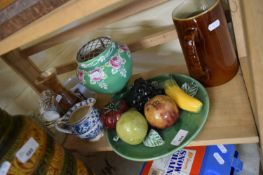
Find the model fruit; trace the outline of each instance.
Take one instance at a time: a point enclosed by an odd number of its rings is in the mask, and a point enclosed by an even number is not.
[[[178,120],[179,116],[179,110],[176,104],[173,99],[165,95],[157,95],[149,100],[145,105],[144,109],[144,113],[146,117],[147,120],[151,126],[161,129],[167,128],[171,126]]]
[[[117,106],[117,110],[118,108],[121,113],[122,113],[126,112],[129,108],[129,106],[126,101],[122,100],[120,100],[115,103]]]
[[[101,118],[105,127],[109,129],[111,129],[116,128],[116,124],[117,122],[120,118],[122,113],[128,110],[129,108],[127,103],[123,100],[118,100],[120,101],[112,102],[110,103],[105,106],[101,113]]]
[[[196,113],[200,111],[203,105],[201,101],[196,98],[193,97],[184,92],[180,87],[178,87],[177,83],[172,78],[170,79],[165,81],[164,83],[164,87],[165,93],[169,96],[175,101],[179,108],[190,112],[194,112]]]
[[[132,108],[121,115],[121,118],[118,120],[116,128],[117,133],[121,140],[131,145],[135,145],[139,144],[143,141],[146,136],[148,128],[148,125],[146,120],[144,116],[139,112],[133,108]]]
[[[109,128],[107,129],[112,129],[116,128],[116,124],[119,119],[120,119],[121,115],[122,114],[118,111],[109,111],[106,113],[101,114],[101,116],[104,127]]]
[[[143,79],[144,78],[139,78],[134,81],[134,84],[130,91],[129,96],[129,105],[135,108],[140,112],[143,112],[145,103],[151,98],[159,94],[163,94],[163,91],[160,89],[155,89],[148,81]]]

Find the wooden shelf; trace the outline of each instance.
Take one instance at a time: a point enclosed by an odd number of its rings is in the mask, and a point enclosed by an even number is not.
[[[14,33],[8,37],[0,41],[0,56],[18,48],[32,46],[25,49],[24,54],[29,56],[58,44],[62,43],[77,36],[85,35],[89,31],[91,31],[127,17],[132,15],[165,2],[168,0],[149,0],[145,1],[131,0],[126,1],[122,0],[109,0],[105,1],[89,0],[71,0],[58,8]]]
[[[96,0],[81,0],[75,1],[77,0],[71,0],[71,1],[53,11],[20,30],[16,32],[10,36],[0,42],[0,55],[24,45],[29,43],[54,32],[76,21],[81,19],[86,16],[90,15],[94,15],[95,13],[100,12],[106,8],[109,9],[113,9],[114,6],[119,6],[125,4],[119,0],[109,0],[102,3]],[[34,33],[34,35],[31,34]]]
[[[262,67],[262,33],[263,24],[260,20],[262,15],[261,11],[262,1],[258,0],[252,1],[233,0],[229,1],[240,64],[242,69],[232,80],[225,84],[217,87],[207,89],[210,97],[211,107],[207,122],[197,138],[190,143],[190,145],[227,144],[256,143],[260,142],[258,134],[262,135],[263,131],[261,126],[263,126],[262,113]],[[133,0],[129,1],[115,0],[110,0],[102,2],[94,0],[69,0],[71,1],[36,21],[13,34],[0,42],[0,54],[4,61],[18,73],[33,87],[37,90],[32,84],[35,77],[40,74],[40,69],[30,60],[29,56],[43,50],[92,30],[96,29],[110,23],[140,12],[146,9],[167,1],[165,0],[157,0],[141,1]],[[108,151],[111,150],[104,136],[99,142],[92,143],[81,140],[73,136],[68,136],[63,143],[65,147],[84,155],[96,151]],[[151,37],[142,40],[148,42],[140,42],[141,45],[135,42],[134,46],[144,48],[167,42],[172,37],[176,36],[174,31],[168,32],[167,35],[153,36],[158,42],[153,41]],[[159,69],[155,71],[133,76],[133,78],[140,76],[149,77],[168,72],[187,73],[186,68],[173,66]],[[111,97],[103,95],[98,95],[98,107],[104,106]],[[85,24],[77,26],[71,26],[81,22],[88,15],[90,20]],[[65,27],[70,29],[60,33],[57,32]],[[62,64],[61,73],[65,73],[64,68],[68,67]],[[38,40],[46,37],[52,37],[40,42]],[[258,127],[258,132],[255,124],[256,120]],[[108,12],[113,11],[107,15],[104,10]],[[33,41],[36,44],[32,45]],[[253,109],[252,113],[251,105]]]
[[[211,88],[207,88],[210,100],[210,104],[211,106],[207,122],[202,130],[195,140],[190,143],[191,146],[205,145],[222,144],[231,144],[254,143],[258,143],[259,139],[251,108],[243,78],[240,70],[235,77],[230,81],[223,85]],[[68,136],[64,142],[64,146],[68,149],[72,150],[83,155],[87,155],[91,152],[100,151],[108,151],[112,150],[108,144],[106,140],[105,135],[101,140],[97,142],[89,142],[79,139],[74,136]],[[147,78],[158,75],[158,74],[174,72],[181,73],[187,73],[185,66],[178,67],[174,66],[172,67],[167,67],[156,70],[150,72],[134,75],[132,79],[134,79],[140,76]],[[100,107],[107,103],[110,97],[98,96],[98,102]]]

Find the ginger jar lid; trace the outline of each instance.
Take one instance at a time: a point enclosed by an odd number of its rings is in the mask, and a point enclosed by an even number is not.
[[[84,45],[80,48],[77,54],[77,61],[80,62],[85,62],[90,60],[96,57],[105,51],[112,45],[113,41],[108,37],[100,37],[95,39],[94,39],[90,41]]]

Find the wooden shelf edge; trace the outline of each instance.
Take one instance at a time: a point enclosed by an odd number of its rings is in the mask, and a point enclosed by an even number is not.
[[[110,145],[109,145],[105,136],[98,141],[96,142],[90,142],[82,140],[74,136],[68,136],[65,142],[64,143],[64,147],[76,153],[83,155],[87,155],[94,152],[113,151],[113,150]],[[248,137],[222,139],[202,140],[194,140],[188,145],[186,146],[203,146],[207,145],[226,144],[244,144],[255,143],[259,143],[259,137],[256,135]]]
[[[246,89],[241,72],[240,70],[234,78],[230,81],[223,85],[207,89],[209,95],[211,108],[210,109],[209,115],[204,127],[195,140],[194,140],[188,145],[195,146],[203,145],[224,144],[233,144],[254,143],[258,143],[259,139],[253,115],[248,98]],[[105,136],[99,141],[94,143],[81,140],[74,136],[68,136],[65,140],[64,145],[66,148],[77,152],[80,154],[85,155],[91,152],[100,151],[110,151],[112,150],[108,144]],[[159,74],[175,72],[180,73],[187,73],[186,66],[172,66],[170,67],[164,67],[156,70],[135,75],[131,78],[131,81],[141,76],[147,78],[155,76]],[[100,97],[96,100],[100,103],[100,102],[104,101],[104,104],[97,105],[101,107],[107,103],[104,97]],[[104,98],[102,100],[100,98]]]
[[[255,143],[259,143],[259,137],[257,136],[252,136],[250,137],[234,138],[222,139],[206,140],[195,140],[191,142],[188,146],[201,146],[208,145],[225,144],[244,144]]]

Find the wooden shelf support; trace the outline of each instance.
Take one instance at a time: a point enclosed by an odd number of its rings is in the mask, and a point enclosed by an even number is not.
[[[41,72],[38,68],[29,58],[22,54],[20,50],[18,49],[1,56],[4,62],[8,65],[30,85],[37,93],[41,92],[44,88],[40,86],[37,86],[34,82],[37,77],[38,76],[39,76]]]

